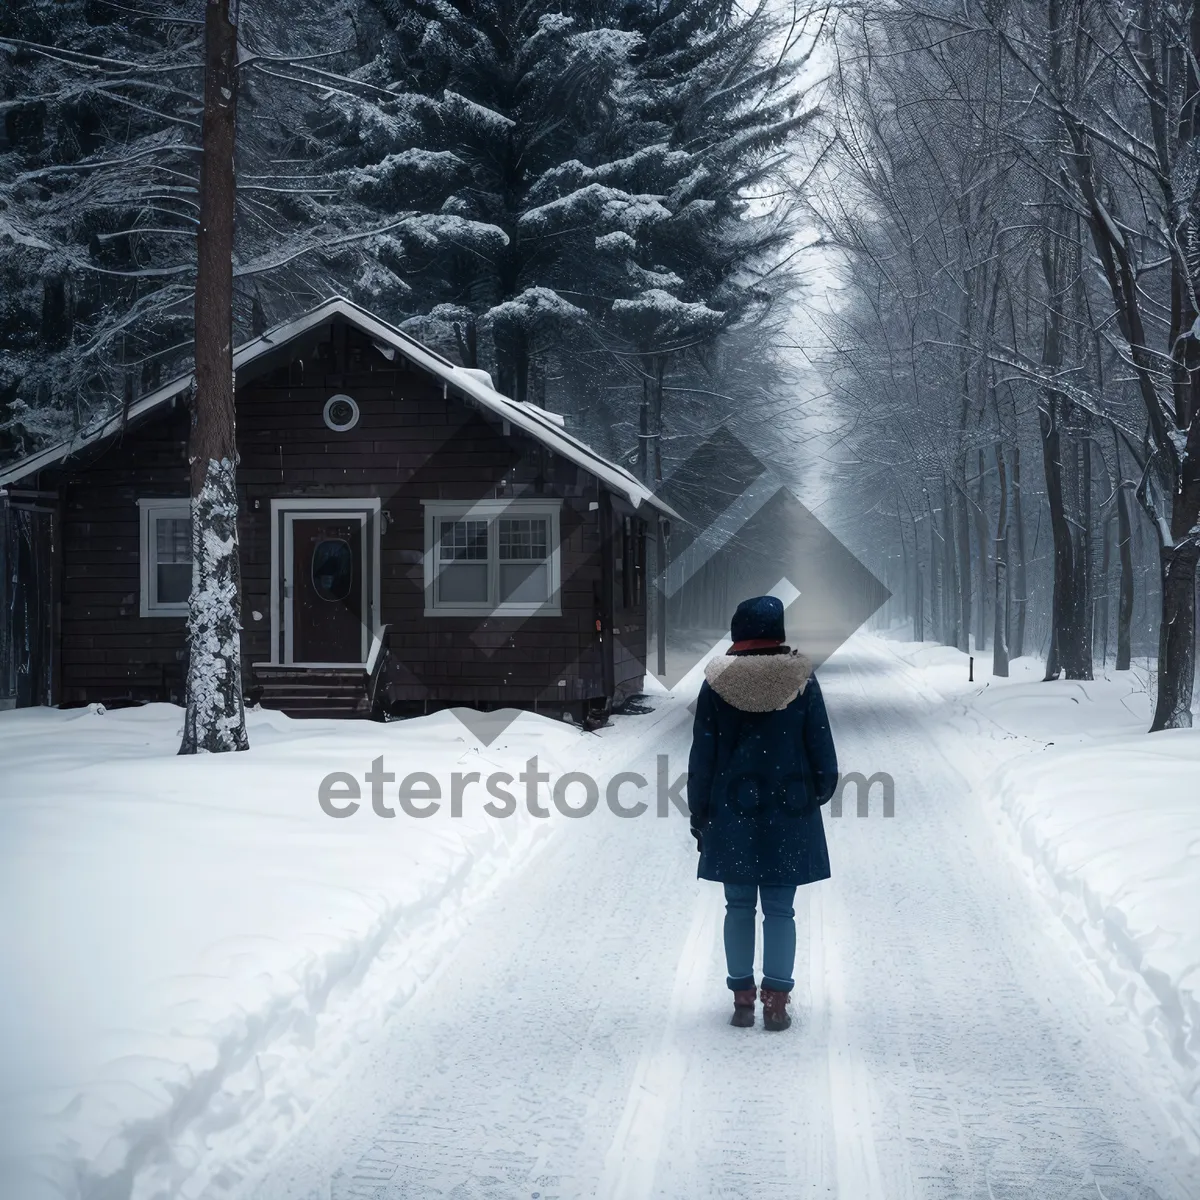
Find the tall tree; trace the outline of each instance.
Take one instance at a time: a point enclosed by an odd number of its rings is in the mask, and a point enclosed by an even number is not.
[[[722,0],[675,0],[669,3],[628,3],[622,10],[622,24],[641,38],[634,73],[623,95],[619,130],[623,154],[608,167],[631,192],[658,196],[661,212],[631,237],[608,239],[602,291],[613,297],[604,326],[620,340],[610,347],[640,383],[637,425],[643,479],[661,480],[667,397],[685,398],[687,364],[708,364],[712,348],[735,330],[769,320],[780,297],[794,291],[798,208],[798,146],[820,115],[806,71],[825,31],[826,7],[797,4],[783,19],[765,3],[740,11]]]
[[[113,2],[33,0],[0,8],[0,345],[0,449],[25,453],[114,411],[186,358],[191,294],[191,244],[196,222],[194,175],[198,127],[199,23],[194,16],[157,0],[129,12]]]
[[[189,447],[192,506],[193,582],[189,605],[186,711],[180,754],[247,750],[240,647],[240,569],[238,552],[233,342],[233,266],[235,199],[234,159],[238,87],[237,0],[207,0],[205,15],[204,100],[195,300],[195,379]]]
[[[955,0],[899,0],[865,6],[860,34],[841,45],[838,175],[829,179],[825,225],[845,251],[846,304],[831,319],[826,375],[852,424],[854,470],[843,477],[866,535],[883,555],[887,544],[868,518],[886,498],[911,504],[926,477],[943,478],[938,564],[940,636],[964,647],[967,614],[1005,597],[1012,579],[1012,650],[1024,651],[1027,619],[1048,653],[1047,677],[1091,678],[1095,545],[1107,515],[1095,489],[1098,447],[1111,434],[1139,470],[1115,500],[1135,491],[1158,539],[1175,529],[1165,555],[1184,571],[1193,543],[1167,498],[1183,499],[1186,530],[1196,527],[1164,446],[1171,443],[1183,470],[1194,465],[1184,427],[1157,416],[1146,395],[1188,403],[1193,317],[1183,267],[1193,217],[1161,196],[1191,179],[1172,140],[1187,124],[1191,51],[1185,53],[1183,9],[1151,3],[1104,6],[1075,0],[997,5]],[[1192,677],[1189,587],[1175,596],[1183,621],[1162,612],[1157,728],[1171,711],[1183,721],[1179,688]],[[1040,496],[1021,481],[1021,456],[1040,449],[1046,488]],[[1114,291],[1103,250],[1107,244],[1113,264],[1133,263],[1130,286]],[[1013,533],[1006,545],[989,535],[985,515]],[[962,464],[982,455],[975,488],[970,488]],[[1154,54],[1171,80],[1155,94]],[[989,483],[1006,457],[1003,498]],[[1040,535],[1053,542],[1053,555],[1037,554]],[[1092,207],[1081,178],[1096,178]],[[1141,58],[1135,71],[1122,67],[1122,57]],[[1026,522],[1035,548],[1026,554]],[[1169,118],[1155,122],[1154,104]]]
[[[454,353],[453,328],[474,321],[480,365],[492,370],[500,389],[520,400],[532,398],[540,360],[566,327],[586,316],[581,307],[557,288],[559,262],[573,254],[578,272],[586,272],[597,235],[633,231],[658,213],[653,197],[632,196],[610,181],[594,178],[582,164],[604,159],[599,139],[612,101],[613,80],[626,70],[635,37],[605,25],[603,9],[578,17],[553,0],[468,0],[453,6],[433,0],[364,0],[356,7],[362,64],[352,73],[372,90],[335,93],[317,135],[320,160],[345,189],[327,205],[329,221],[373,233],[344,253],[343,271],[357,263],[354,294]],[[566,232],[554,222],[561,217],[571,224]],[[565,185],[550,189],[548,176]]]
[[[1063,131],[1057,155],[1059,175],[1087,222],[1100,275],[1107,285],[1123,360],[1133,373],[1149,432],[1143,450],[1130,446],[1144,470],[1138,495],[1158,537],[1161,596],[1156,706],[1151,729],[1190,727],[1195,671],[1197,565],[1200,559],[1200,281],[1194,246],[1200,238],[1200,178],[1193,168],[1200,101],[1200,8],[1194,0],[1174,5],[1147,0],[1119,5],[1119,17],[1081,0],[1048,0],[1047,7],[1025,7],[1025,30],[995,25],[1000,41],[1034,81],[1040,100]],[[1023,33],[1031,28],[1045,34],[1045,54],[1033,57]]]

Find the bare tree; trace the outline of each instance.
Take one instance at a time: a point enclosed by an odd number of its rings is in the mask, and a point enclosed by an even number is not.
[[[859,532],[870,553],[889,553],[874,515],[917,497],[930,521],[930,605],[939,637],[964,649],[993,633],[994,669],[1039,641],[1047,655],[1046,678],[1092,678],[1095,637],[1107,638],[1111,611],[1102,604],[1099,545],[1119,560],[1118,663],[1127,669],[1133,642],[1138,512],[1157,546],[1150,604],[1159,604],[1158,694],[1152,729],[1189,724],[1195,661],[1195,574],[1200,552],[1200,272],[1200,176],[1193,168],[1200,75],[1200,1],[1019,0],[1001,5],[974,0],[895,0],[862,6],[858,33],[840,42],[838,158],[821,221],[844,253],[845,305],[827,324],[826,378],[846,420],[854,467],[842,476],[846,497],[860,497]],[[1022,456],[1040,452],[1045,489],[1021,476]],[[1110,434],[1118,445],[1115,471],[1105,455]]]
[[[1084,0],[1050,0],[1005,11],[1003,19],[980,7],[978,16],[1032,80],[1032,94],[1062,131],[1048,175],[1087,224],[1100,274],[1110,295],[1116,338],[1109,335],[1134,379],[1148,429],[1140,445],[1130,439],[1126,446],[1142,470],[1137,495],[1157,535],[1161,594],[1157,698],[1151,729],[1190,727],[1195,670],[1196,569],[1200,554],[1200,275],[1193,250],[1200,236],[1200,178],[1193,168],[1200,89],[1200,10],[1194,0],[1173,5],[1150,0],[1098,5]]]

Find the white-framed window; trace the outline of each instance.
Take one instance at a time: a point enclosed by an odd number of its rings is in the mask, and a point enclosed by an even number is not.
[[[140,616],[187,616],[192,579],[191,526],[191,504],[188,498],[144,498],[138,500],[140,520]]]
[[[518,500],[422,501],[425,512],[425,613],[432,616],[467,615],[561,615],[560,586],[561,579],[560,500]]]

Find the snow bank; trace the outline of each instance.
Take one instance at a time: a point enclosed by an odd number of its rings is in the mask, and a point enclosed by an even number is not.
[[[0,932],[0,1125],[7,1143],[0,1193],[14,1198],[199,1196],[222,1165],[256,1162],[291,1129],[356,1043],[381,1025],[436,969],[442,950],[462,926],[464,910],[532,849],[556,822],[531,819],[522,806],[507,820],[483,814],[484,793],[468,791],[461,816],[379,818],[364,783],[362,808],[345,820],[322,813],[317,786],[329,772],[345,771],[361,779],[376,757],[399,779],[416,770],[436,776],[447,799],[452,772],[507,770],[515,777],[534,753],[542,770],[586,769],[605,743],[564,723],[524,714],[486,748],[450,713],[396,723],[300,721],[259,710],[248,715],[251,750],[242,754],[178,757],[182,709],[154,705],[122,711],[32,709],[0,713],[0,897],[6,919]],[[39,1178],[15,1177],[17,1156],[28,1171],[33,1153]],[[398,785],[386,786],[393,808]]]
[[[1118,736],[1096,733],[1097,744],[1020,760],[999,772],[995,796],[1016,827],[1023,847],[1052,886],[1056,909],[1099,969],[1114,998],[1128,1005],[1150,1041],[1169,1056],[1190,1111],[1179,1114],[1200,1133],[1200,730]]]
[[[966,654],[930,643],[888,642],[890,649],[915,668],[914,682],[935,702],[945,705],[942,746],[1004,822],[1010,823],[1030,864],[1033,880],[1075,939],[1111,998],[1133,1017],[1157,1062],[1167,1065],[1179,1088],[1179,1100],[1171,1106],[1183,1127],[1200,1139],[1200,729],[1147,734],[1154,700],[1143,673],[1110,671],[1096,681],[1042,681],[1044,664],[1028,657],[1014,661],[1009,680],[990,676],[990,654],[976,654],[974,683],[968,683]]]

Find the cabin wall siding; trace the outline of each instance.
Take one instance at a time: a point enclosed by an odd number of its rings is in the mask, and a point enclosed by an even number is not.
[[[187,411],[179,404],[150,423],[126,431],[118,440],[84,452],[86,457],[63,468],[61,483],[63,510],[63,575],[61,587],[61,703],[182,698],[184,623],[183,618],[140,618],[140,548],[139,497],[177,497],[187,495],[188,483],[185,444],[187,428]]]
[[[642,576],[643,604],[626,607],[624,603],[624,591],[620,576],[614,571],[613,638],[613,680],[614,696],[616,704],[641,691],[644,684],[648,649],[647,641],[646,598],[650,589],[645,570],[645,533],[644,522],[634,519],[634,535],[641,541],[643,571]],[[614,555],[620,555],[623,549],[621,536],[615,536],[612,547]]]
[[[498,420],[484,416],[420,371],[388,362],[352,329],[329,358],[329,342],[311,347],[303,369],[292,363],[237,389],[244,686],[254,687],[253,663],[270,661],[271,499],[379,497],[387,518],[381,537],[381,620],[392,627],[387,648],[401,670],[393,676],[393,700],[528,704],[603,696],[599,633],[600,545],[598,514],[588,507],[599,495],[595,478],[524,436],[504,436]],[[60,700],[69,703],[123,699],[183,699],[184,618],[140,617],[140,497],[184,497],[188,490],[186,447],[188,410],[181,404],[53,472],[64,499]],[[420,500],[496,498],[562,498],[561,618],[474,618],[424,616],[424,514]],[[323,407],[330,394],[351,394],[362,413],[355,429],[338,434],[324,426]]]

